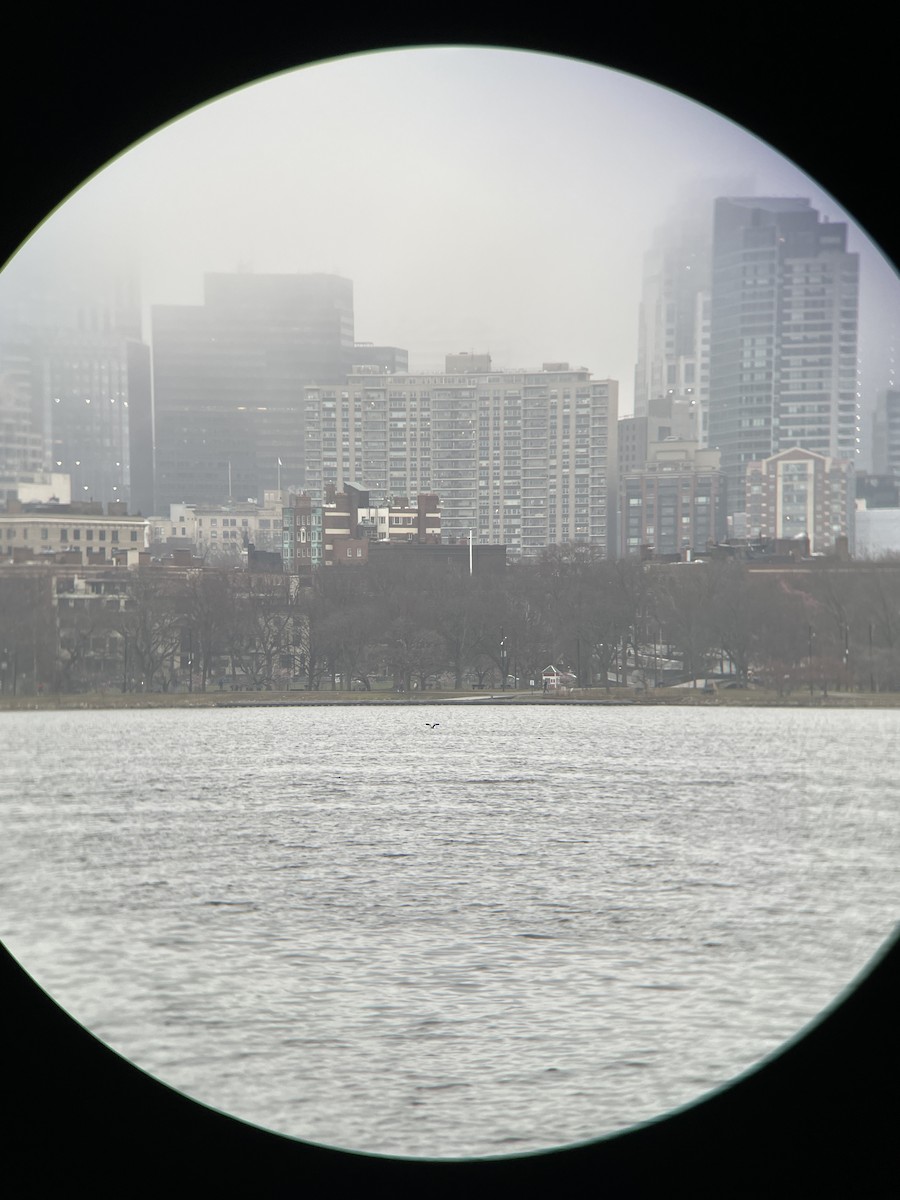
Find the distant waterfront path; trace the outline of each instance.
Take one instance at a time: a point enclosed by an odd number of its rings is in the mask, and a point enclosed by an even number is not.
[[[856,693],[838,692],[811,696],[798,692],[783,696],[761,689],[721,690],[712,696],[699,689],[663,689],[644,691],[628,688],[597,689],[571,689],[567,694],[557,695],[528,691],[469,693],[442,690],[407,693],[387,691],[354,692],[331,691],[253,692],[134,693],[46,694],[36,696],[0,696],[0,711],[207,707],[230,708],[340,705],[423,706],[459,704],[476,705],[572,705],[629,706],[652,705],[687,707],[748,706],[752,707],[891,708],[900,706],[900,693]]]

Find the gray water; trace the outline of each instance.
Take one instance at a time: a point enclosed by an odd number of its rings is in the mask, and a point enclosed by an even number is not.
[[[396,1155],[454,1157],[518,1153],[590,1139],[662,1114],[720,1086],[780,1047],[850,985],[894,929],[898,897],[900,714],[891,711],[461,706],[7,713],[0,720],[5,749],[0,767],[0,937],[31,975],[79,1022],[150,1074],[213,1107],[281,1133],[344,1148]]]

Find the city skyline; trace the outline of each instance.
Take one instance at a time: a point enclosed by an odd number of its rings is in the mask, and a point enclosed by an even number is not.
[[[454,350],[490,353],[497,368],[533,368],[545,360],[563,360],[620,383],[622,413],[631,412],[643,258],[657,229],[687,187],[708,177],[752,176],[755,194],[804,196],[832,220],[850,220],[850,246],[861,253],[861,352],[863,389],[885,387],[886,308],[897,309],[897,277],[868,238],[815,182],[754,135],[688,98],[619,71],[547,54],[468,47],[440,47],[356,55],[276,75],[194,110],[137,144],[92,178],[43,224],[4,270],[3,294],[49,263],[51,272],[67,272],[79,257],[101,263],[117,243],[141,274],[146,338],[151,304],[200,304],[205,272],[335,272],[353,280],[359,337],[410,349],[410,370],[434,370]]]
[[[134,629],[146,577],[173,581],[180,569],[103,571],[89,556],[73,570],[22,560],[5,564],[1,676],[4,707],[84,709],[99,654],[111,651],[108,702],[137,712],[9,712],[14,795],[7,849],[11,914],[4,980],[13,1020],[11,1167],[67,1188],[79,1163],[113,1181],[140,1171],[161,1192],[177,1177],[234,1190],[322,1177],[336,1187],[442,1185],[465,1174],[494,1187],[566,1192],[594,1177],[653,1192],[683,1178],[700,1191],[737,1178],[750,1191],[879,1192],[894,1173],[893,1087],[898,957],[892,926],[890,814],[900,667],[891,623],[898,591],[897,565],[811,558],[772,572],[767,562],[586,564],[585,573],[658,580],[663,622],[630,657],[655,686],[675,650],[686,679],[725,670],[724,635],[762,632],[754,663],[789,706],[746,711],[741,691],[667,693],[712,709],[620,707],[486,708],[473,688],[425,726],[421,709],[320,706],[221,711],[220,679],[193,623],[173,641],[167,669],[188,697],[141,697]],[[7,224],[18,238],[105,155],[174,113],[254,75],[370,45],[458,37],[561,48],[671,84],[740,118],[796,157],[831,194],[782,159],[753,193],[802,198],[837,223],[853,215],[895,255],[896,221],[868,148],[895,107],[889,35],[862,38],[840,13],[691,14],[674,8],[602,12],[600,20],[469,21],[378,12],[246,22],[110,13],[17,14],[11,46],[24,68],[8,70]],[[357,207],[371,218],[342,257],[308,230],[321,259],[281,251],[279,212],[313,212],[267,168],[279,158],[223,113],[218,142],[185,137],[176,156],[159,143],[140,173],[111,175],[34,242],[59,285],[78,242],[90,262],[127,212],[137,248],[147,216],[155,226],[143,249],[145,338],[151,305],[201,305],[206,272],[339,270],[356,285],[358,337],[413,349],[409,369],[435,368],[453,351],[489,352],[497,369],[564,360],[621,384],[621,413],[628,414],[635,375],[642,260],[681,185],[681,168],[733,170],[727,138],[695,136],[696,161],[677,163],[676,121],[658,123],[654,140],[636,136],[653,123],[650,100],[629,117],[618,206],[593,190],[596,222],[619,218],[585,242],[585,271],[568,255],[543,289],[521,287],[509,196],[480,173],[510,279],[476,264],[461,305],[451,271],[473,265],[447,234],[388,310],[381,294],[408,266],[376,190],[353,192],[339,163],[328,184],[335,213]],[[850,217],[850,251],[861,253],[860,346],[864,438],[876,413],[888,434],[897,386],[889,352],[900,329],[897,276]],[[481,144],[496,128],[485,79],[526,134],[553,124],[550,99],[526,51],[520,72],[456,73]],[[378,91],[358,87],[344,113],[373,162],[391,141],[399,180],[425,161]],[[857,527],[858,560],[896,547],[897,490],[869,478]],[[459,899],[446,888],[468,878],[491,894],[459,935],[459,955],[418,953],[449,910],[420,903]],[[296,932],[298,907],[327,940],[245,963],[220,945],[255,947],[259,923]],[[457,1148],[409,1140],[348,1155],[367,1129],[458,1132],[465,1163],[431,1157]],[[522,675],[521,634],[511,663],[503,652],[513,615],[497,603],[484,613],[495,671]],[[560,207],[565,172],[556,171],[529,211],[552,210],[575,242],[591,203]],[[267,201],[264,215],[241,230],[236,196],[223,187],[228,156]],[[592,652],[565,623],[537,666],[566,654],[577,673],[590,669]],[[631,612],[591,579],[588,609],[626,638]],[[306,812],[316,835],[331,810],[337,846],[349,829],[357,853],[347,857],[296,831]],[[531,896],[564,888],[571,909],[523,906],[521,862],[547,868],[526,880]],[[116,645],[80,646],[91,607],[126,634]],[[490,343],[459,325],[482,304],[489,320],[523,319]],[[116,518],[88,513],[57,523],[95,545]],[[397,857],[397,824],[440,839],[433,853]],[[588,113],[591,74],[620,72],[556,60]],[[419,178],[396,219],[412,233],[433,194]],[[434,80],[422,68],[407,121],[426,130]],[[562,120],[558,148],[597,146],[591,122]],[[304,1036],[270,1044],[299,985],[312,1010],[290,1006]],[[204,570],[203,583],[249,595],[250,574]],[[649,410],[635,456],[680,414]],[[291,905],[239,903],[257,885],[291,890]],[[745,1069],[727,1059],[730,1030],[757,1039]],[[528,600],[526,562],[506,574],[509,603]],[[452,282],[459,322],[429,340]],[[440,294],[415,287],[428,261],[446,263]],[[327,1027],[348,1013],[362,1065]],[[487,1040],[434,1036],[459,1029],[462,1002]],[[399,1115],[389,1062],[417,1089]],[[700,579],[719,570],[736,583],[704,601]],[[639,1122],[623,1136],[604,1136],[597,1113]],[[193,712],[208,660],[214,712]],[[602,632],[594,682],[610,679],[609,635]],[[131,845],[147,856],[157,844],[172,851],[135,874]],[[257,678],[266,661],[241,639],[234,647]],[[689,1083],[684,1099],[669,1092],[668,1059]],[[447,789],[455,753],[472,790]],[[147,722],[179,730],[163,753]],[[22,428],[21,457],[30,463],[41,438]],[[355,588],[344,588],[344,610],[359,630]],[[498,822],[468,833],[489,799]],[[290,830],[272,836],[288,788]],[[414,1023],[403,1039],[395,982]],[[610,955],[623,938],[622,970],[610,984]],[[559,1153],[526,1152],[530,1130]],[[590,174],[580,161],[566,178],[573,191]],[[198,953],[172,953],[175,919],[182,947],[193,938]],[[25,261],[2,271],[0,301]],[[359,950],[382,946],[387,961],[362,961]],[[143,711],[158,699],[186,707],[165,713]],[[324,585],[344,583],[351,572],[322,572]],[[205,987],[182,987],[186,962]],[[767,162],[780,155],[744,132]],[[364,145],[379,119],[387,136]],[[418,592],[398,578],[404,603]]]

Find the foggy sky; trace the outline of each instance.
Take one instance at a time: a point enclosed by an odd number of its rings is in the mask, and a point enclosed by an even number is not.
[[[60,274],[74,260],[132,259],[139,269],[145,304],[201,303],[204,271],[334,272],[354,280],[356,339],[408,348],[412,370],[441,368],[447,351],[491,352],[496,367],[538,367],[544,360],[565,361],[619,381],[622,412],[631,408],[642,263],[654,231],[685,186],[700,178],[752,177],[756,194],[806,196],[830,220],[848,219],[837,203],[800,170],[750,133],[693,101],[635,77],[588,63],[522,51],[464,47],[375,52],[292,71],[238,90],[182,117],[126,151],[87,183],[38,229],[0,277],[1,293],[44,259]],[[887,387],[886,346],[900,304],[898,278],[863,232],[851,225],[850,248],[862,252],[860,330],[864,386]]]

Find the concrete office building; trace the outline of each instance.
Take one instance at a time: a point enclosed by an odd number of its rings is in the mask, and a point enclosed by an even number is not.
[[[719,448],[728,482],[730,511],[739,511],[743,498],[747,465],[796,446],[829,459],[856,459],[859,445],[859,407],[857,389],[858,254],[847,252],[847,224],[827,222],[804,198],[718,198],[714,208],[708,443]]]
[[[702,419],[699,403],[691,397],[666,396],[652,399],[648,403],[647,415],[620,418],[618,425],[618,464],[620,481],[626,473],[641,470],[648,459],[650,446],[673,437],[685,442],[692,442],[702,447]]]
[[[148,522],[143,517],[129,516],[124,505],[113,502],[105,506],[97,502],[74,502],[70,504],[31,504],[9,503],[4,511],[0,511],[0,557],[31,559],[66,552],[83,563],[112,561],[115,553],[146,548],[148,544]]]
[[[171,502],[220,503],[258,499],[266,488],[304,486],[303,385],[337,383],[353,369],[381,372],[405,364],[405,351],[354,342],[353,282],[335,275],[261,275],[238,273],[205,275],[203,306],[154,306],[152,316],[155,443],[156,510],[163,511]]]
[[[440,495],[443,540],[467,539],[471,531],[475,543],[508,545],[511,556],[534,556],[552,544],[576,543],[593,546],[602,554],[615,555],[618,386],[613,380],[593,380],[588,371],[556,363],[552,370],[376,376],[350,375],[341,386],[306,388],[306,490],[322,497],[329,485],[339,490],[353,481],[380,499],[429,491]]]

